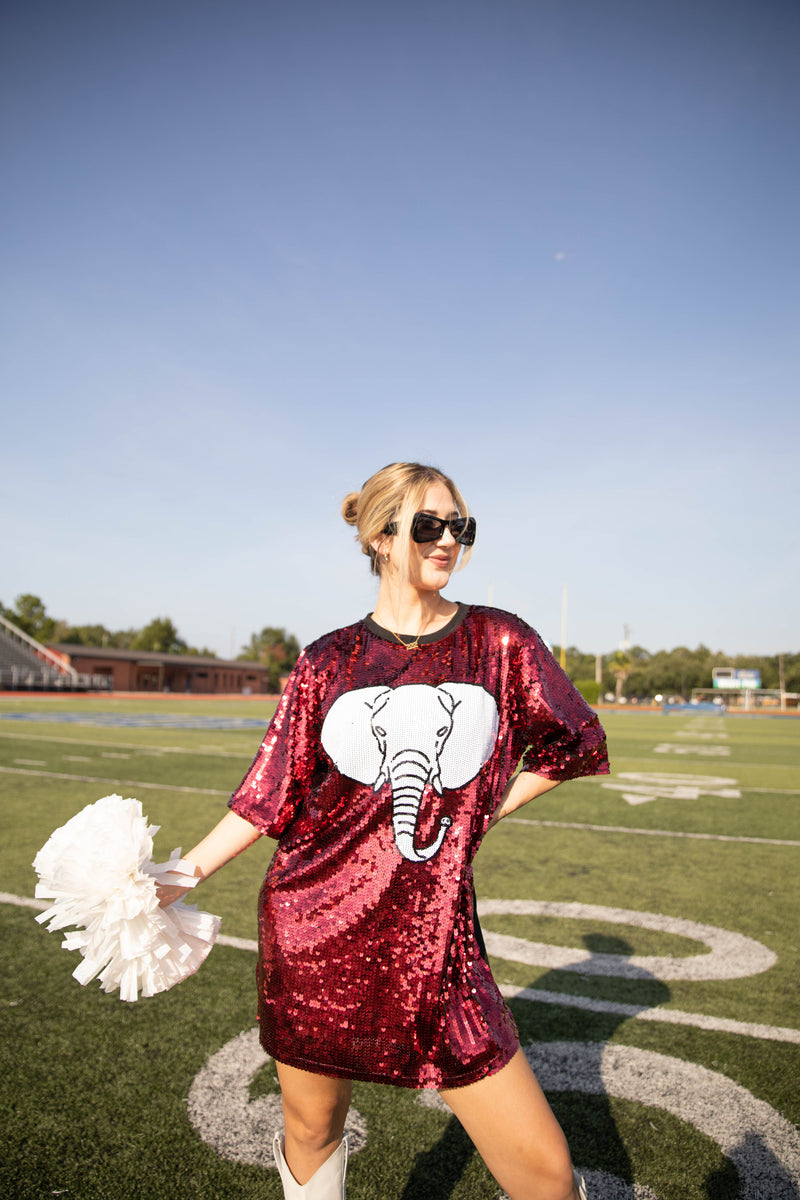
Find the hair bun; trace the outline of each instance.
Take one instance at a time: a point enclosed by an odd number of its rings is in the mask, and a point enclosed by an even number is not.
[[[360,492],[352,492],[347,495],[343,501],[341,510],[342,516],[346,523],[350,525],[356,525],[358,520],[358,504],[360,496]]]

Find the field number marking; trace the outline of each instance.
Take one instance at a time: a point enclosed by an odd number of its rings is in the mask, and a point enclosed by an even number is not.
[[[735,779],[700,775],[630,772],[621,772],[612,779],[603,781],[601,785],[604,789],[620,791],[629,805],[637,805],[649,802],[658,798],[696,800],[702,795],[728,799],[741,799],[741,791]]]
[[[796,1182],[800,1179],[800,1133],[772,1107],[723,1074],[672,1056],[613,1043],[552,1042],[531,1044],[524,1049],[544,1091],[579,1091],[589,1094],[605,1094],[666,1111],[695,1128],[714,1141],[739,1172],[740,1200],[797,1200]]]
[[[501,986],[500,991],[507,998],[527,999],[534,1002],[563,1005],[595,1012],[605,1012],[628,1018],[692,1026],[696,1028],[776,1041],[800,1044],[800,1030],[744,1022],[660,1007],[646,1008],[583,996],[511,986]],[[7,893],[0,892],[0,902],[41,911],[48,907],[49,902]],[[258,947],[256,940],[220,935],[216,944],[256,954]]]
[[[797,1200],[795,1183],[800,1177],[800,1134],[777,1111],[723,1074],[671,1056],[614,1043],[582,1042],[551,1042],[526,1045],[525,1052],[545,1092],[571,1091],[612,1096],[666,1111],[711,1138],[739,1172],[741,1200]],[[270,1147],[273,1132],[283,1127],[279,1095],[249,1099],[249,1084],[270,1060],[260,1046],[257,1028],[239,1034],[209,1058],[192,1083],[188,1099],[188,1118],[202,1139],[226,1160],[274,1168]],[[654,1193],[641,1185],[632,1186],[605,1173],[584,1172],[588,1184],[609,1200],[658,1200]],[[361,1114],[351,1108],[346,1129],[354,1154],[367,1144],[367,1129]],[[425,1107],[440,1108],[444,1103],[435,1092],[418,1092],[418,1099]]]

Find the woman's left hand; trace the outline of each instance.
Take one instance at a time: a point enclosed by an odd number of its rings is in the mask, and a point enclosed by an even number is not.
[[[530,772],[522,771],[512,777],[506,786],[496,809],[487,828],[490,829],[502,819],[539,796],[558,786],[560,781],[548,779]]]

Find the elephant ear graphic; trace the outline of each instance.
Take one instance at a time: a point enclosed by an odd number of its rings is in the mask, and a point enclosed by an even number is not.
[[[377,699],[390,694],[391,689],[385,686],[375,686],[356,690],[346,693],[333,704],[324,721],[321,736],[322,745],[341,773],[362,783],[374,784],[380,772],[383,757],[380,747],[371,733],[371,723],[373,708]]]
[[[499,724],[498,710],[494,698],[482,687],[469,684],[448,683],[435,690],[451,695],[458,707],[455,711],[452,732],[442,748],[439,759],[442,786],[446,788],[456,788],[473,779],[491,756],[495,745]]]

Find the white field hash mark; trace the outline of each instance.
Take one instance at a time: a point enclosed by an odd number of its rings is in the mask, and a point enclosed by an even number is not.
[[[662,754],[689,755],[695,755],[703,757],[729,757],[731,753],[730,747],[722,745],[718,746],[701,744],[697,745],[685,744],[661,743],[654,747],[654,752]]]
[[[719,740],[726,740],[730,736],[724,732],[702,732],[691,730],[679,730],[673,735],[678,738],[694,739],[698,741]]]

